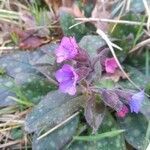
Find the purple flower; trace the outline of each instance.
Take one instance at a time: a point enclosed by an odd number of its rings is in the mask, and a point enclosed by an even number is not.
[[[73,67],[69,65],[65,64],[66,65],[62,65],[64,66],[56,72],[55,76],[57,80],[59,83],[59,90],[63,92],[63,93],[67,93],[71,95],[74,95],[76,92],[76,85],[78,78],[78,76]]]
[[[130,101],[129,99],[129,104],[131,112],[133,112],[138,113],[140,110],[142,103],[142,102],[144,99],[144,91],[140,91],[142,92],[139,92],[133,95],[131,99]]]
[[[69,58],[69,60],[74,58],[78,53],[78,46],[74,37],[63,37],[59,46],[56,50],[55,53],[57,59],[57,63],[60,63],[64,61],[64,60],[68,60]]]

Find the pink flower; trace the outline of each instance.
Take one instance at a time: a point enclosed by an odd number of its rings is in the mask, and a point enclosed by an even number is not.
[[[74,58],[78,53],[78,46],[74,37],[63,37],[59,46],[55,51],[55,54],[57,59],[57,63],[60,63],[64,61],[65,60],[69,60]]]
[[[129,111],[127,107],[124,105],[121,110],[117,112],[117,116],[123,118],[124,118]]]
[[[106,58],[105,63],[105,69],[107,73],[114,73],[116,69],[117,67],[118,69],[118,66],[114,58]]]
[[[76,91],[76,85],[78,78],[78,76],[73,67],[67,64],[64,64],[66,65],[62,65],[64,66],[56,72],[55,76],[57,80],[59,83],[59,90],[64,93],[67,93],[71,95],[75,95]]]

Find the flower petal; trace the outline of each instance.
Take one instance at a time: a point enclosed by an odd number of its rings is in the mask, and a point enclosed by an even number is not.
[[[139,92],[133,95],[130,101],[129,100],[129,104],[131,112],[133,112],[138,113],[140,110],[142,103],[142,102],[144,99],[144,91],[140,91],[142,92]]]
[[[73,67],[67,64],[64,64],[66,65],[62,65],[64,66],[56,72],[55,76],[57,80],[59,83],[59,88],[63,93],[67,93],[71,95],[74,95],[76,92],[76,84],[79,77],[78,76]]]
[[[64,93],[67,93],[71,95],[75,95],[76,91],[76,87],[73,85],[73,81],[65,81],[61,83],[60,82],[59,89],[60,91]]]
[[[114,73],[116,69],[118,66],[114,58],[106,58],[105,63],[105,69],[107,73]]]
[[[78,52],[78,46],[74,37],[63,37],[59,46],[55,51],[55,54],[57,58],[57,63],[60,63],[64,61],[65,60],[74,58],[77,54]]]
[[[62,82],[70,79],[71,77],[70,76],[70,72],[63,71],[63,69],[61,69],[57,71],[55,75],[56,78],[58,82]]]
[[[127,107],[124,105],[121,110],[117,112],[117,116],[123,118],[124,118],[129,111]]]

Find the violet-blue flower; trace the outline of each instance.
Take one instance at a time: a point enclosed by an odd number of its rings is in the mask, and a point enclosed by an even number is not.
[[[64,66],[56,72],[55,76],[57,80],[59,83],[59,90],[64,93],[67,93],[71,95],[75,95],[76,91],[76,86],[78,78],[78,74],[76,73],[74,68],[71,66],[67,64],[64,64],[66,65],[62,65]]]
[[[142,101],[144,100],[144,91],[140,91],[142,92],[139,92],[135,94],[131,97],[131,100],[129,100],[129,104],[131,112],[139,113],[137,112],[139,112],[142,105]]]
[[[55,51],[56,59],[57,59],[57,63],[60,63],[64,61],[65,60],[69,60],[74,58],[78,53],[78,46],[74,37],[63,37],[59,46]]]

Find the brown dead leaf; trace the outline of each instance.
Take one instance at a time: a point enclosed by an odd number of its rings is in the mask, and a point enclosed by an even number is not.
[[[84,12],[83,12],[79,9],[78,5],[74,3],[71,7],[68,7],[64,6],[60,7],[59,11],[59,15],[62,11],[68,12],[66,13],[69,13],[75,17],[84,17]]]
[[[104,75],[104,79],[109,79],[115,81],[113,82],[117,82],[121,79],[119,78],[126,79],[126,77],[122,71],[118,69],[114,72],[116,73],[110,74],[106,74]]]
[[[62,0],[44,0],[47,5],[48,5],[49,9],[54,11],[55,14],[57,14],[59,9],[62,5]]]
[[[43,44],[47,43],[46,42],[44,38],[40,38],[36,36],[32,36],[24,40],[19,43],[19,47],[22,49],[26,49],[24,50],[29,49],[31,49],[29,50],[37,48]]]
[[[105,19],[109,19],[111,16],[111,11],[110,13],[112,2],[109,1],[111,0],[104,0],[106,1],[102,0],[97,0],[97,1],[94,8],[92,12],[92,16],[90,17],[94,18]],[[97,22],[94,23],[97,28],[102,30],[106,32],[107,32],[109,27],[108,24],[109,23],[99,22],[101,21]]]
[[[37,25],[36,24],[35,18],[33,16],[30,12],[24,11],[20,11],[20,17],[21,19],[24,23],[24,27],[27,28],[36,28]]]
[[[19,29],[14,29],[12,33],[16,33],[14,34],[19,38],[18,45],[21,49],[25,49],[23,50],[29,49],[29,50],[37,48],[43,44],[44,44],[48,42],[50,41],[46,39],[48,38],[43,38],[37,35],[35,30],[32,30],[28,31],[30,30],[25,31],[18,28]]]
[[[54,11],[55,15],[57,16],[62,12],[60,11],[65,11],[71,14],[76,17],[84,17],[83,13],[84,15],[83,11],[82,13],[78,6],[75,2],[75,0],[45,0],[46,4],[48,5],[49,9]]]

